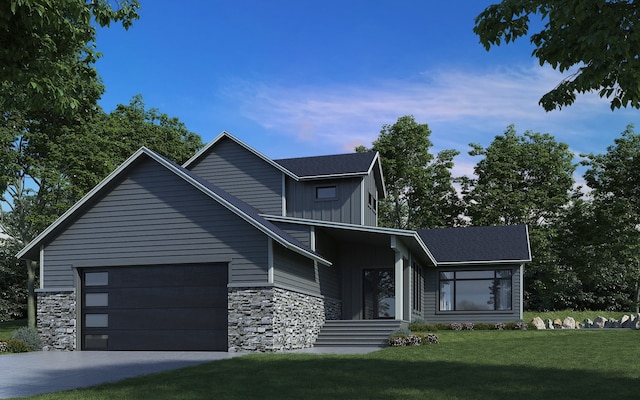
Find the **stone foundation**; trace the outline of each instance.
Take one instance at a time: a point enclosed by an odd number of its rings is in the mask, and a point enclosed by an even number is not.
[[[340,300],[325,298],[324,301],[324,311],[326,320],[342,320],[342,303]]]
[[[228,339],[229,351],[270,352],[312,347],[325,320],[325,300],[321,298],[283,289],[270,287],[262,288],[233,288],[228,291]]]
[[[43,343],[43,350],[76,350],[76,298],[75,291],[71,290],[67,291],[37,292],[37,327]]]

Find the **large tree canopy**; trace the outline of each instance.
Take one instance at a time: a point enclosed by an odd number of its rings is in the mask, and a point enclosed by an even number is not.
[[[388,197],[379,203],[379,223],[384,226],[405,229],[430,228],[452,226],[457,223],[461,209],[457,193],[453,185],[451,170],[453,166],[453,159],[459,152],[455,150],[443,150],[434,157],[429,151],[432,146],[430,139],[431,132],[427,125],[417,123],[413,116],[402,116],[392,125],[384,125],[377,140],[373,144],[372,150],[380,153]],[[369,150],[361,147],[359,151]]]
[[[469,154],[473,156],[483,156],[474,169],[475,178],[466,181],[463,190],[467,213],[474,225],[500,225],[525,224],[529,226],[531,246],[535,260],[525,269],[526,307],[538,309],[552,308],[555,300],[568,285],[557,285],[566,274],[558,268],[556,247],[557,235],[555,227],[562,215],[562,210],[570,202],[570,193],[574,183],[573,174],[576,167],[573,163],[573,155],[567,144],[556,142],[551,135],[527,131],[519,136],[513,126],[509,126],[503,135],[496,136],[494,140],[486,149],[474,143]]]
[[[45,105],[57,113],[68,113],[82,107],[83,88],[100,79],[93,65],[99,56],[95,46],[96,32],[94,22],[101,26],[107,26],[112,22],[120,22],[127,29],[137,17],[138,0],[120,0],[115,9],[109,0],[5,0],[0,3],[0,97],[0,108],[3,112],[39,108]]]
[[[610,256],[607,268],[616,272],[618,279],[626,283],[633,288],[634,294],[632,301],[637,311],[640,306],[640,135],[635,133],[632,126],[628,126],[619,138],[615,139],[615,144],[608,147],[606,154],[588,154],[583,164],[588,167],[585,177],[588,186],[592,188],[593,205],[598,217],[600,234],[601,245]]]
[[[608,98],[612,109],[629,106],[640,108],[640,12],[637,0],[504,0],[487,8],[476,18],[474,30],[487,50],[504,42],[508,43],[529,34],[532,15],[539,15],[544,22],[543,28],[529,36],[535,47],[533,54],[542,65],[547,64],[562,72],[575,71],[542,97],[539,103],[548,111],[573,104],[577,94],[598,90],[600,96]]]

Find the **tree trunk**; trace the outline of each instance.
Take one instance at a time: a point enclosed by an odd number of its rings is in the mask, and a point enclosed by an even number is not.
[[[28,327],[36,328],[36,309],[35,286],[35,268],[37,267],[37,263],[34,261],[28,260],[26,261],[27,267],[27,290],[28,294],[27,299],[27,307]]]
[[[636,314],[640,314],[640,281],[636,281],[635,290],[635,312]]]

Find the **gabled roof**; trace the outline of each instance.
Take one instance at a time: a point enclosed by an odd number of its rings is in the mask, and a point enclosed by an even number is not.
[[[513,226],[489,226],[417,230],[420,236],[436,258],[438,265],[470,264],[491,262],[500,263],[519,263],[532,261],[529,240],[528,229],[526,225],[515,225]]]
[[[277,163],[295,174],[301,179],[308,179],[332,177],[338,177],[348,175],[366,175],[371,171],[378,156],[377,152],[365,152],[361,153],[355,153],[331,155],[293,158],[274,160]]]
[[[137,162],[145,157],[152,159],[203,193],[219,203],[283,246],[289,249],[326,265],[331,265],[331,262],[325,259],[306,246],[296,240],[276,226],[259,215],[258,211],[214,185],[198,177],[197,175],[149,149],[142,147],[106,178],[39,235],[27,246],[17,254],[17,258],[22,258],[39,249],[39,247],[56,235],[69,222],[76,216],[80,214],[114,182]]]
[[[255,155],[259,158],[271,165],[293,179],[298,180],[298,177],[293,173],[272,160],[252,147],[242,141],[233,135],[225,131],[221,133],[181,166],[184,168],[189,169],[201,159],[210,153],[210,152],[216,144],[225,139],[231,140]]]
[[[304,157],[273,160],[250,146],[228,132],[224,131],[181,166],[189,170],[203,158],[207,156],[220,141],[227,139],[231,140],[275,168],[296,181],[318,179],[354,177],[367,175],[373,171],[380,188],[380,197],[386,197],[386,191],[379,154],[375,152],[354,153],[320,156]]]

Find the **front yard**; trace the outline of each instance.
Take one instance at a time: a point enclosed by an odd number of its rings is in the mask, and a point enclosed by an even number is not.
[[[440,331],[440,344],[419,347],[389,348],[364,356],[315,355],[297,354],[256,354],[174,371],[125,380],[120,382],[91,388],[33,397],[37,399],[231,399],[492,399],[543,399],[556,398],[569,399],[600,398],[637,399],[640,376],[640,331],[621,330],[591,331]]]

